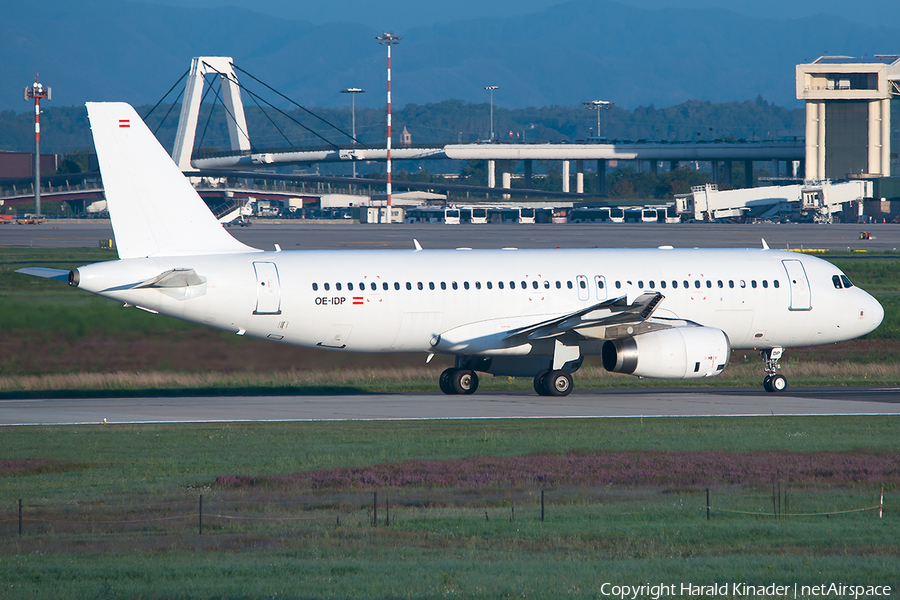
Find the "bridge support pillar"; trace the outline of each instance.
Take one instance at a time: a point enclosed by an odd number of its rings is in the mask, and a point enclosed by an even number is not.
[[[526,189],[532,189],[533,185],[533,181],[532,160],[524,160],[524,185]]]
[[[511,162],[508,160],[501,160],[501,187],[508,190],[511,186]],[[505,193],[501,196],[506,200],[510,199],[510,194]]]
[[[606,181],[606,175],[607,163],[606,159],[599,159],[597,162],[598,184],[598,194],[602,196],[607,196]]]
[[[745,180],[745,188],[750,188],[754,187],[753,164],[753,160],[744,160]]]
[[[658,169],[659,161],[655,159],[650,161],[650,171],[652,175],[656,176],[658,173]]]
[[[579,158],[576,162],[576,193],[580,194],[584,194],[584,161]]]
[[[569,179],[570,175],[569,173],[570,167],[568,159],[561,161],[562,189],[563,192],[568,193],[570,189],[569,184]]]
[[[495,160],[487,160],[487,184],[490,189],[496,187],[495,174]]]
[[[725,160],[724,163],[722,182],[730,187],[732,184],[732,160]]]
[[[672,160],[674,161],[670,161],[669,169],[672,171],[676,170],[679,167],[680,163],[679,161]]]
[[[719,161],[715,160],[711,160],[711,179],[712,183],[718,184],[719,180]]]

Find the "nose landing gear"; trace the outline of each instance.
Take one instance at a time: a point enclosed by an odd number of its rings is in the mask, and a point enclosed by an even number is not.
[[[787,386],[787,381],[785,377],[776,372],[780,367],[779,360],[783,354],[783,348],[778,347],[761,351],[761,356],[764,362],[765,368],[767,374],[763,382],[764,388],[767,392],[776,393],[783,391]]]

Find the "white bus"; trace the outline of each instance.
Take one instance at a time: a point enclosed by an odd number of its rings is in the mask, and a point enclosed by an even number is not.
[[[518,209],[518,223],[523,224],[531,224],[535,223],[535,208],[524,207]]]

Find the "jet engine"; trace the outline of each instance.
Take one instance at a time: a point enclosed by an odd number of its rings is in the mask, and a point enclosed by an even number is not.
[[[659,330],[635,336],[605,341],[601,351],[603,366],[608,371],[635,375],[640,377],[682,379],[702,378],[718,375],[728,363],[731,349],[727,335],[720,329],[708,327],[678,327],[676,328]]]

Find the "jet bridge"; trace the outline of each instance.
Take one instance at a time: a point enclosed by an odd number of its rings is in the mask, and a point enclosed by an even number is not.
[[[858,180],[834,184],[826,180],[786,186],[776,186],[720,191],[715,183],[691,187],[691,193],[676,195],[676,211],[684,218],[700,221],[712,221],[717,219],[750,216],[766,218],[786,210],[811,216],[816,222],[832,222],[833,214],[846,211],[851,202],[861,203],[864,199],[872,197],[872,181]]]

